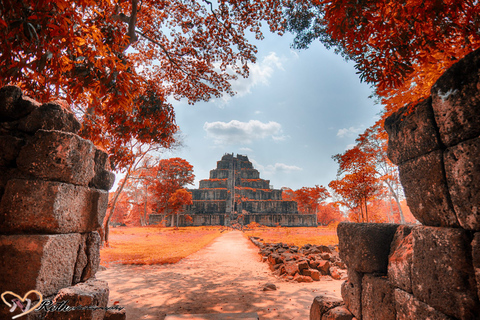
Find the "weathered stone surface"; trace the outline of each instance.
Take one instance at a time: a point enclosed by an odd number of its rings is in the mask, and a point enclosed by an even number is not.
[[[478,232],[474,234],[473,240],[471,245],[472,249],[472,257],[475,276],[476,280],[478,297],[480,297],[480,232]]]
[[[96,149],[95,151],[94,164],[95,162],[94,169],[95,174],[88,186],[109,191],[113,185],[115,180],[115,176],[113,172],[110,172],[111,169],[108,154],[102,150]]]
[[[427,319],[432,320],[451,320],[451,318],[420,301],[410,294],[400,289],[394,289],[395,302],[395,306],[397,314],[397,320]]]
[[[442,75],[432,87],[431,91],[432,101],[432,105],[442,141],[447,147],[452,146],[462,141],[473,138],[480,135],[480,93],[480,50],[476,50],[457,62]]]
[[[288,262],[286,263],[285,264],[285,270],[288,275],[292,275],[292,276],[299,272],[298,266],[296,262]]]
[[[16,159],[21,149],[25,143],[24,140],[10,135],[2,135],[0,138],[0,167],[12,167],[16,166]]]
[[[110,309],[106,311],[105,315],[104,320],[126,320],[126,310],[124,309],[118,310],[114,309]]]
[[[100,260],[100,236],[98,232],[94,231],[86,234],[82,234],[82,238],[78,252],[74,271],[73,284],[86,281],[89,279],[94,277],[98,269]]]
[[[272,283],[267,283],[263,286],[262,291],[276,291],[277,289],[276,285]]]
[[[75,263],[77,254],[81,239],[81,234],[70,233],[72,234],[52,235],[0,235],[0,275],[0,288],[1,292],[8,291],[16,292],[18,294],[24,294],[31,290],[36,290],[40,292],[45,296],[51,295],[55,293],[60,289],[71,285],[73,277]]]
[[[428,98],[413,106],[409,105],[402,108],[386,119],[384,127],[388,134],[388,156],[391,161],[398,165],[404,162],[435,150],[440,149],[440,144],[432,107],[431,105],[432,99]]]
[[[348,279],[342,284],[341,288],[341,292],[342,298],[346,306],[354,316],[358,319],[362,319],[362,305],[361,301],[362,295],[362,279],[363,275],[349,268],[348,273]]]
[[[58,293],[53,301],[53,305],[59,305],[63,302],[66,302],[66,306],[73,307],[94,307],[83,310],[73,310],[66,312],[62,312],[56,311],[48,312],[45,319],[66,320],[76,320],[80,319],[97,320],[103,320],[105,315],[108,301],[109,291],[107,282],[99,280],[92,279],[85,282],[79,283],[74,286],[61,289]]]
[[[323,315],[324,314],[329,310],[339,306],[342,305],[342,300],[326,296],[318,296],[314,298],[314,299],[310,309],[310,320],[321,320]]]
[[[411,273],[413,254],[413,236],[411,233],[411,227],[402,225],[398,227],[398,228],[393,239],[390,252],[388,267],[388,277],[390,282],[395,286],[411,293],[412,292],[411,279]]]
[[[443,155],[441,150],[437,150],[404,163],[399,166],[400,179],[403,186],[408,205],[416,219],[425,225],[432,226],[457,227],[459,226],[451,201],[444,172],[443,159]]]
[[[416,298],[447,315],[461,319],[475,319],[475,315],[480,313],[477,295],[477,290],[471,258],[470,240],[466,231],[458,228],[440,228],[419,226],[412,229],[414,248],[413,252],[412,273],[412,284],[413,294]]]
[[[473,230],[480,230],[480,162],[477,160],[480,159],[480,137],[465,141],[455,146],[449,148],[444,152],[445,169],[451,200],[459,223],[464,229]]]
[[[81,126],[75,115],[66,101],[58,100],[43,104],[39,107],[35,109],[26,117],[20,120],[18,125],[18,129],[29,133],[33,133],[40,129],[47,130],[58,130],[60,131],[76,133],[80,130]]]
[[[92,142],[81,138],[75,134],[56,131],[37,130],[33,139],[27,145],[23,147],[17,159],[17,164],[19,169],[27,173],[43,179],[58,181],[87,186],[90,181],[94,176],[94,160],[95,150]]]
[[[366,273],[380,272],[381,273],[387,273],[388,258],[391,243],[398,225],[394,224],[366,223],[353,223],[343,222],[338,225],[337,232],[339,242],[340,258],[345,262],[348,267],[356,271]]]
[[[377,277],[370,274],[364,274],[362,281],[362,320],[375,320],[379,319],[386,320],[396,320],[395,304],[393,288],[386,277]]]
[[[7,184],[5,191],[0,203],[0,232],[7,234],[27,232],[50,233],[68,233],[77,232],[81,233],[93,231],[99,228],[103,220],[108,203],[108,192],[59,182],[36,180],[29,180],[11,179]]]
[[[86,242],[87,234],[83,234],[80,236],[82,236],[79,247],[77,255],[76,263],[75,263],[73,279],[72,284],[75,285],[80,282],[81,282],[82,278],[82,274],[88,262],[88,258],[86,252]]]
[[[339,306],[329,310],[325,313],[323,315],[321,319],[324,320],[352,320],[353,316],[351,312],[344,306]]]
[[[27,97],[23,96],[21,89],[19,87],[8,85],[10,86],[5,86],[0,89],[0,122],[13,120],[22,118],[31,112],[40,105],[39,103]]]
[[[295,275],[293,280],[297,282],[313,282],[313,280],[310,276],[306,276],[299,274],[297,274]]]

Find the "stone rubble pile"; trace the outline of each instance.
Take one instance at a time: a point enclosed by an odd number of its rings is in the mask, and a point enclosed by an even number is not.
[[[263,243],[259,237],[250,237],[251,241],[260,248],[259,252],[262,256],[262,261],[267,262],[275,275],[286,280],[301,282],[309,282],[318,281],[324,278],[332,278],[336,280],[346,279],[346,267],[339,257],[337,248],[335,246],[313,245],[308,244],[301,247],[280,243]]]
[[[348,279],[342,286],[343,301],[328,302],[321,296],[312,303],[310,319],[391,319],[433,319],[437,320],[458,319],[466,320],[480,319],[480,87],[480,48],[455,64],[440,77],[432,88],[430,97],[416,104],[415,108],[405,107],[386,119],[385,128],[389,136],[388,154],[391,161],[399,166],[400,177],[411,212],[422,225],[412,226],[385,224],[367,224],[341,223],[338,227],[340,257],[348,266]],[[327,313],[334,307],[343,306],[349,313],[336,317]]]
[[[0,254],[0,293],[11,291],[21,297],[32,289],[40,292],[45,300],[50,300],[57,304],[68,299],[69,306],[83,305],[107,307],[109,291],[107,282],[94,279],[99,265],[100,236],[97,231],[101,226],[108,204],[108,190],[112,187],[115,177],[110,168],[107,154],[76,134],[82,126],[65,101],[55,101],[42,104],[24,95],[18,86],[4,86],[0,91]],[[119,312],[100,310],[78,310],[69,312],[32,312],[26,315],[25,319],[101,319],[110,317]],[[0,318],[7,319],[12,317],[8,307],[2,303]]]

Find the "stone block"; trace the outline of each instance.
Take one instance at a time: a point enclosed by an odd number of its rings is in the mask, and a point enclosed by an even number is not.
[[[115,309],[110,309],[106,311],[105,315],[104,320],[126,320],[126,310],[124,309],[119,310]]]
[[[388,277],[390,282],[395,286],[411,293],[412,289],[411,281],[413,252],[413,236],[411,233],[412,227],[402,225],[398,227],[392,242],[388,264]]]
[[[362,294],[362,279],[363,275],[349,268],[348,273],[348,279],[342,284],[341,288],[341,292],[342,298],[346,306],[354,316],[358,319],[362,319],[362,306],[361,302]]]
[[[298,273],[299,271],[297,263],[294,261],[290,261],[285,263],[285,270],[288,275],[292,275],[292,276]]]
[[[395,320],[396,316],[394,294],[394,289],[386,277],[377,277],[371,274],[364,274],[362,281],[362,320],[376,320],[380,319],[385,320]]]
[[[438,311],[426,304],[418,300],[412,295],[400,289],[395,289],[394,292],[395,302],[395,306],[397,314],[397,320],[427,319],[432,320],[453,320],[453,319]]]
[[[344,306],[339,306],[329,310],[325,313],[323,315],[321,319],[324,320],[352,320],[354,317],[350,311]]]
[[[59,306],[64,304],[66,307],[75,308],[75,310],[65,311],[67,312],[57,311],[48,312],[45,318],[47,320],[55,319],[56,320],[75,320],[80,319],[99,320],[103,320],[105,315],[108,301],[109,291],[107,282],[95,279],[91,279],[85,282],[79,283],[77,285],[61,289],[52,302],[52,306],[48,306],[48,301],[44,302],[45,309],[51,308],[54,306]],[[89,308],[81,308],[83,307],[91,307]]]
[[[38,130],[32,140],[26,145],[22,149],[17,159],[17,165],[20,170],[39,178],[47,180],[59,181],[79,185],[87,186],[94,176],[94,160],[95,150],[92,142],[81,138],[75,134],[55,131]]]
[[[0,138],[0,151],[1,149],[0,158],[0,167],[16,167],[16,159],[21,149],[26,142],[22,139],[14,136],[8,135],[2,135]]]
[[[477,294],[479,298],[480,296],[480,233],[478,232],[474,234],[473,240],[471,245],[472,249],[472,255],[474,271],[476,280],[477,288]]]
[[[410,105],[404,107],[399,110],[386,119],[384,127],[388,134],[388,157],[393,163],[398,165],[408,160],[413,159],[430,152],[434,150],[440,149],[440,145],[438,133],[431,104],[431,98],[427,98],[414,106]]]
[[[74,271],[73,284],[86,281],[91,278],[94,278],[99,266],[100,258],[100,244],[101,240],[98,232],[94,231],[86,234],[82,234],[82,240],[78,251],[77,258]]]
[[[33,133],[40,129],[47,130],[55,130],[67,132],[76,133],[80,130],[81,126],[75,115],[66,101],[60,100],[44,103],[39,107],[34,109],[29,115],[19,121],[18,125],[18,129],[29,133]]]
[[[477,50],[469,54],[449,68],[436,82],[431,89],[432,105],[436,121],[438,125],[441,139],[444,144],[448,147],[452,146],[462,141],[476,137],[480,135],[480,50]]]
[[[48,296],[55,293],[60,289],[71,285],[73,277],[76,258],[81,239],[81,234],[70,233],[72,234],[50,235],[0,235],[0,275],[0,292],[11,291],[16,293],[21,296],[31,290],[37,290],[44,296]]]
[[[458,221],[462,228],[470,230],[480,230],[480,137],[465,141],[455,146],[449,148],[444,152],[445,171],[451,199]]]
[[[64,233],[83,233],[93,231],[100,227],[104,217],[108,203],[108,192],[59,182],[39,180],[30,180],[10,179],[7,184],[5,191],[0,203],[0,232],[8,234],[28,232],[47,233],[51,234]]]
[[[416,298],[447,315],[460,319],[475,319],[475,315],[480,313],[477,295],[477,290],[472,262],[471,244],[468,231],[458,228],[442,228],[418,226],[412,229],[414,247],[412,265],[412,288],[413,294]]]
[[[339,299],[326,296],[322,295],[324,296],[319,296],[315,297],[311,306],[310,311],[310,320],[321,320],[323,315],[324,314],[329,310],[339,306],[342,305],[342,300]]]
[[[0,91],[0,122],[9,121],[19,119],[25,116],[31,112],[41,104],[32,99],[23,95],[21,89],[17,86],[9,85],[1,88]]]
[[[398,225],[394,224],[372,223],[355,223],[343,222],[338,225],[337,232],[339,240],[339,253],[340,257],[348,267],[356,271],[364,273],[370,273],[377,272],[386,274],[391,243]]]
[[[90,188],[91,187],[108,191],[112,188],[115,180],[115,176],[113,172],[110,172],[111,169],[109,159],[107,153],[97,148],[95,151],[94,164],[95,162],[94,169],[95,174],[89,184]]]
[[[327,275],[329,274],[329,270],[331,266],[330,262],[325,260],[322,260],[318,261],[317,259],[318,265],[317,263],[317,268],[322,274],[323,275]]]
[[[416,219],[425,225],[432,226],[457,227],[459,226],[450,198],[444,171],[443,158],[442,150],[437,150],[404,163],[399,166],[400,179],[403,186],[408,205]]]

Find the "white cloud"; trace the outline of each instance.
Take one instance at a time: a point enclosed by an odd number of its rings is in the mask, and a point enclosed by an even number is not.
[[[254,151],[250,148],[246,147],[243,147],[238,149],[241,151],[246,152],[252,152]]]
[[[344,137],[349,137],[356,136],[364,131],[364,126],[355,127],[351,126],[353,127],[339,129],[337,133],[337,137],[343,138]]]
[[[232,90],[236,92],[236,96],[241,97],[251,93],[251,89],[256,86],[260,84],[268,86],[269,85],[269,81],[276,69],[283,70],[282,59],[278,57],[275,52],[270,52],[267,56],[266,55],[260,63],[249,65],[249,71],[250,73],[248,78],[239,77],[237,80],[231,82],[232,84]],[[211,100],[217,103],[220,102],[220,106],[222,107],[230,101],[233,97],[225,95],[219,100],[215,99]]]
[[[242,122],[237,120],[233,120],[227,123],[218,121],[216,122],[205,122],[203,128],[207,133],[207,137],[213,138],[215,144],[220,144],[224,145],[229,144],[239,144],[243,145],[252,143],[255,140],[265,139],[265,138],[270,137],[275,140],[281,139],[281,126],[279,123],[271,121],[267,123],[263,123],[257,120],[251,120],[248,122]]]
[[[276,163],[273,165],[270,164],[265,166],[258,163],[254,160],[250,158],[250,160],[254,166],[260,173],[260,174],[273,175],[277,173],[289,173],[295,171],[300,171],[304,169],[294,165],[289,165],[282,163]]]

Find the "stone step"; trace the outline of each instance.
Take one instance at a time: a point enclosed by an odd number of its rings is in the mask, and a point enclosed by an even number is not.
[[[193,314],[171,315],[167,315],[165,320],[233,320],[237,319],[250,320],[259,320],[258,313],[222,313],[220,314]]]

